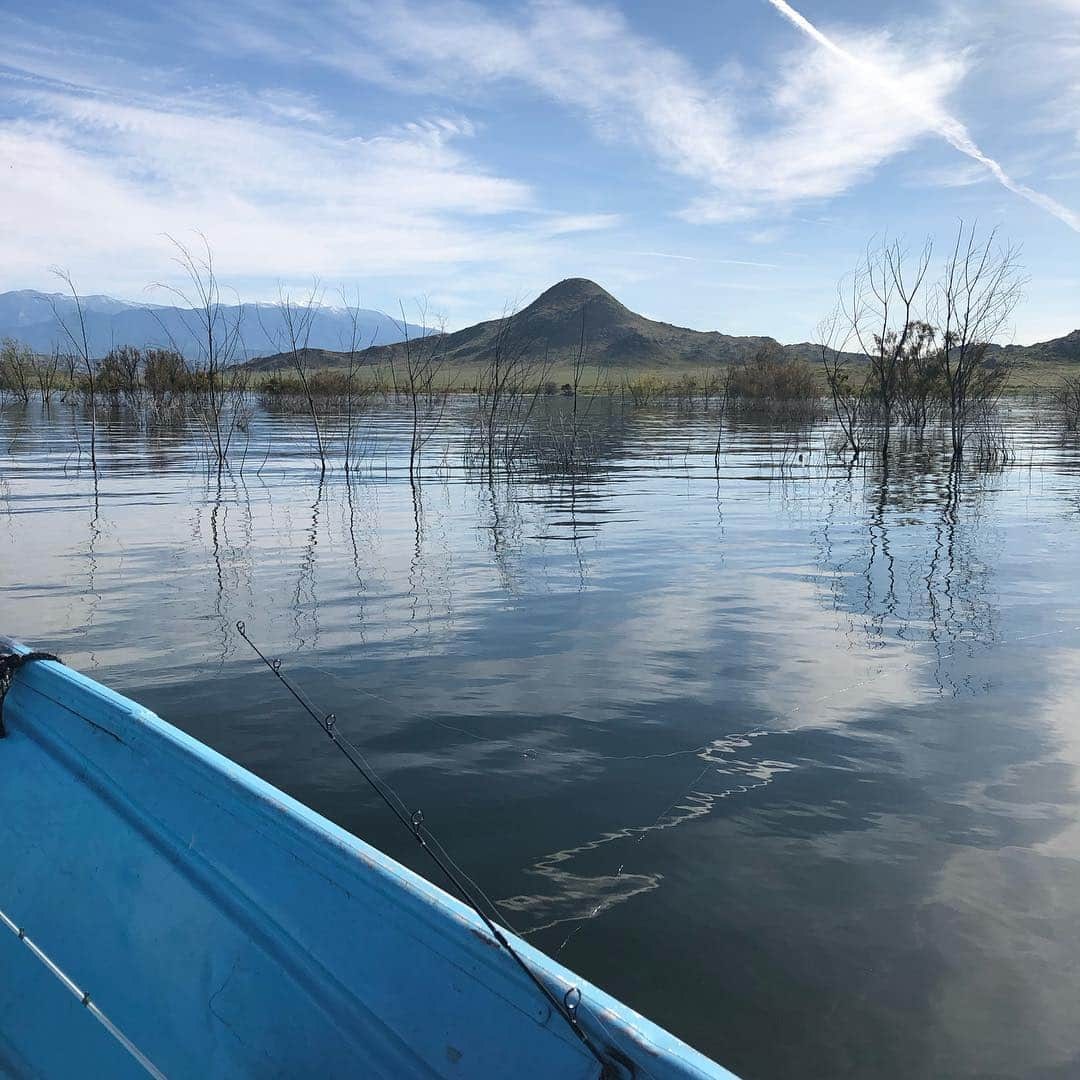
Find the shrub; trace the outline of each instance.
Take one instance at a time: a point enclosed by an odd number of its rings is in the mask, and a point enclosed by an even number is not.
[[[136,395],[140,387],[140,371],[142,364],[142,352],[133,346],[122,346],[112,349],[98,364],[96,378],[98,391],[104,393]]]
[[[160,400],[169,395],[183,393],[194,389],[194,381],[192,373],[184,357],[174,349],[156,348],[147,351],[144,358],[143,377],[147,389],[154,398]]]
[[[1080,430],[1080,375],[1069,375],[1064,378],[1061,384],[1051,392],[1059,407],[1063,425],[1066,431],[1073,432]]]
[[[800,359],[788,359],[778,346],[767,346],[759,350],[750,361],[735,366],[731,374],[730,393],[732,397],[750,403],[783,402],[816,402],[820,396],[817,378],[810,364]]]
[[[360,378],[359,373],[330,369],[321,369],[306,373],[307,389],[299,375],[291,371],[278,371],[269,373],[261,378],[257,388],[260,395],[267,400],[295,397],[304,397],[309,391],[313,397],[335,397],[346,398],[351,394],[356,398],[370,393],[375,388],[371,382]]]
[[[644,405],[650,401],[663,396],[668,390],[667,384],[660,376],[650,373],[645,373],[638,376],[626,379],[625,386],[626,390],[630,395],[634,405]]]
[[[11,339],[5,339],[0,346],[0,391],[5,390],[11,391],[24,401],[29,399],[35,361],[34,355],[29,348]]]

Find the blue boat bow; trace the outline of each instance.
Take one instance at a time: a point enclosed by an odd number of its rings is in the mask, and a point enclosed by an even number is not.
[[[0,740],[0,901],[8,926],[23,929],[38,951],[0,925],[0,1074],[34,1077],[145,1077],[147,1069],[121,1040],[129,1041],[163,1076],[180,1077],[341,1077],[596,1078],[602,1067],[470,909],[408,869],[125,697],[58,663],[37,660],[20,669],[2,705],[6,736]],[[733,1075],[509,932],[511,946],[557,1001],[580,1000],[576,1018],[614,1077],[728,1079]],[[118,1029],[119,1039],[93,1014],[96,1009]],[[25,650],[0,637],[0,652]],[[46,960],[72,981],[66,987]]]

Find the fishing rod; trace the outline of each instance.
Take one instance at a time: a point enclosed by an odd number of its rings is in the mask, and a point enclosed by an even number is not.
[[[0,908],[0,924],[12,932],[30,951],[35,957],[79,1002],[87,1011],[138,1063],[155,1080],[167,1080],[165,1074],[160,1071],[149,1058],[109,1017],[91,997],[90,993],[82,988],[35,942],[29,937],[25,929],[18,924]]]
[[[238,633],[262,662],[278,679],[295,700],[361,775],[401,824],[414,838],[439,869],[454,891],[479,918],[497,943],[507,952],[549,1004],[562,1018],[601,1067],[601,1080],[614,1080],[619,1075],[612,1063],[603,1056],[579,1022],[577,1014],[581,999],[580,989],[573,985],[567,990],[561,1003],[518,953],[499,928],[483,910],[468,888],[462,882],[458,873],[450,865],[453,861],[425,824],[423,812],[418,808],[411,811],[390,785],[382,779],[354,744],[337,729],[337,716],[332,712],[320,715],[283,673],[281,659],[269,659],[247,634],[245,621],[239,620],[235,625]]]

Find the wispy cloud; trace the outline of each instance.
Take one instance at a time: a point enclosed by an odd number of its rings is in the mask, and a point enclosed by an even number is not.
[[[694,190],[681,215],[690,222],[725,222],[840,194],[925,133],[926,124],[908,110],[870,101],[855,88],[850,65],[797,52],[779,56],[771,93],[748,121],[744,89],[720,77],[704,78],[682,55],[635,31],[619,11],[562,0],[539,4],[509,15],[470,3],[433,4],[408,0],[378,6],[359,0],[327,0],[315,15],[282,5],[231,6],[227,13],[178,9],[221,47],[257,53],[277,63],[323,67],[400,92],[402,86],[438,92],[446,106],[439,116],[363,135],[308,93],[213,86],[196,93],[181,90],[183,73],[135,69],[127,58],[118,85],[108,65],[74,48],[69,64],[48,38],[13,45],[12,55],[29,81],[12,91],[25,106],[0,125],[0,148],[23,168],[0,178],[0,194],[25,223],[9,265],[66,261],[61,244],[89,253],[123,254],[130,264],[161,255],[149,237],[198,225],[221,247],[221,264],[247,274],[290,251],[290,264],[334,276],[362,264],[368,273],[421,272],[428,267],[526,254],[563,236],[616,227],[624,222],[616,212],[562,213],[541,206],[534,184],[487,170],[467,151],[478,135],[467,114],[476,94],[516,81],[585,118],[601,140],[633,144]],[[919,94],[936,101],[963,76],[960,60],[921,54],[918,65],[904,61]],[[885,45],[870,41],[864,51],[886,59]],[[335,32],[311,38],[313,25]]]
[[[5,240],[5,273],[14,281],[32,278],[51,262],[120,260],[135,280],[154,280],[164,255],[161,234],[199,227],[213,239],[220,267],[228,273],[273,279],[286,263],[292,272],[331,275],[422,273],[427,268],[525,254],[543,232],[528,228],[538,209],[530,185],[485,171],[462,150],[472,135],[467,122],[439,117],[359,138],[337,121],[318,115],[303,98],[237,96],[232,109],[202,98],[128,101],[93,89],[53,85],[47,88],[21,88],[19,114],[0,121],[0,156],[13,167],[0,170],[0,200],[19,225]],[[507,216],[527,223],[508,237],[495,225]]]
[[[957,150],[980,164],[1005,188],[1054,215],[1076,232],[1080,232],[1080,216],[1051,197],[1021,183],[1008,174],[1002,166],[979,147],[963,124],[944,109],[939,99],[918,92],[918,85],[909,79],[896,76],[893,71],[843,46],[824,33],[784,0],[766,0],[800,30],[828,52],[844,61],[865,80],[866,90],[873,88],[916,116]]]
[[[778,264],[760,261],[706,256],[692,256],[681,254],[656,251],[629,251],[625,254],[642,257],[667,259],[700,263],[746,267],[750,268],[775,270],[780,268]]]
[[[579,214],[552,214],[539,218],[531,227],[536,231],[547,235],[556,236],[610,229],[620,225],[624,220],[622,215],[611,213],[583,213]]]
[[[625,254],[643,257],[669,259],[673,260],[695,262],[699,261],[697,257],[665,252],[651,251],[630,251]]]
[[[359,2],[332,8],[333,42],[316,60],[358,79],[470,97],[489,84],[515,82],[534,89],[587,119],[601,139],[635,144],[670,171],[698,187],[682,215],[691,222],[722,222],[754,217],[762,211],[837,196],[869,176],[879,165],[934,131],[945,97],[959,84],[966,70],[963,58],[947,46],[936,52],[921,42],[904,47],[882,35],[858,39],[853,46],[872,68],[898,70],[899,95],[867,95],[862,71],[851,67],[846,50],[838,48],[824,57],[802,50],[774,51],[770,70],[751,91],[717,74],[706,77],[677,52],[635,31],[618,10],[561,0],[535,4],[511,14],[496,13],[472,3],[435,4],[406,0],[385,8]],[[229,14],[232,39],[242,39],[242,8]],[[910,100],[927,103],[927,110],[910,109]]]
[[[955,161],[948,165],[927,167],[923,166],[909,174],[908,183],[915,187],[937,187],[949,189],[970,187],[976,184],[989,182],[991,178],[980,163],[969,161]]]

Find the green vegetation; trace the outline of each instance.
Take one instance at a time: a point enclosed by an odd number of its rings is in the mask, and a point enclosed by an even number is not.
[[[728,394],[733,406],[742,411],[774,413],[780,411],[790,416],[799,414],[812,415],[817,411],[821,395],[821,385],[815,370],[804,360],[787,358],[779,348],[765,346],[749,362],[731,367],[727,382]]]

